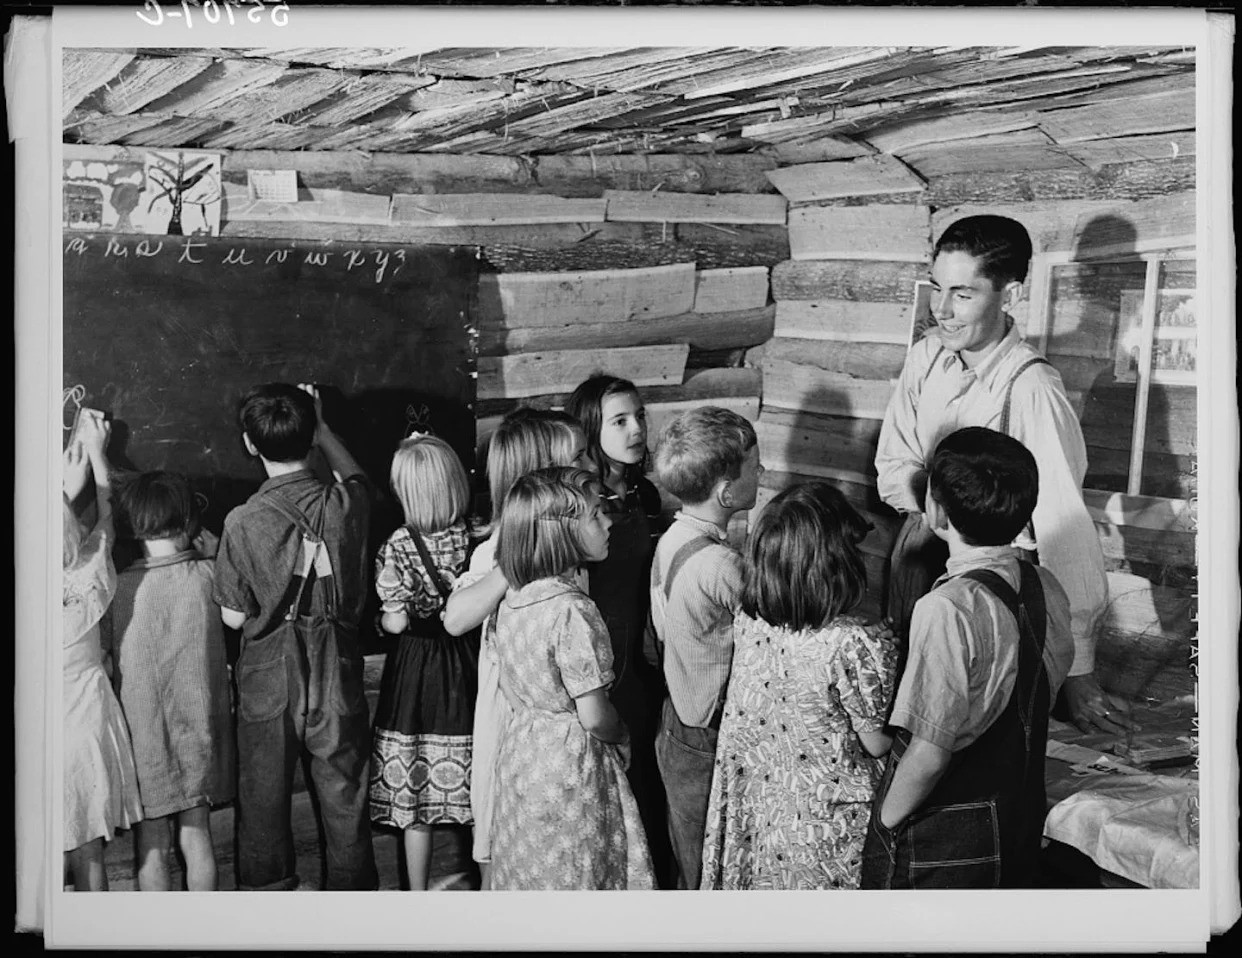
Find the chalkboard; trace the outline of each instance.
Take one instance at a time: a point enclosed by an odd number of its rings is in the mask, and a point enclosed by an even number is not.
[[[250,387],[267,382],[315,382],[325,386],[325,416],[381,491],[371,531],[373,549],[402,519],[387,490],[392,451],[411,428],[434,432],[455,447],[469,471],[474,465],[475,352],[469,317],[479,268],[475,249],[350,243],[64,233],[63,276],[65,426],[79,404],[104,410],[114,422],[109,457],[123,469],[169,469],[186,473],[204,500],[204,524],[218,532],[228,510],[244,501],[264,479],[261,465],[244,452],[237,423],[237,403]]]

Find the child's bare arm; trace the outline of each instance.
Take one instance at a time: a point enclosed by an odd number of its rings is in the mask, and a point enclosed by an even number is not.
[[[489,572],[480,580],[452,592],[447,600],[443,615],[443,624],[450,635],[459,636],[481,625],[488,616],[495,611],[507,590],[507,583],[500,569],[496,568]]]
[[[352,475],[363,475],[363,470],[341,440],[327,424],[322,415],[322,402],[317,387],[312,384],[300,383],[299,388],[311,395],[314,400],[317,420],[316,443],[335,479],[339,482]]]
[[[586,693],[574,699],[579,723],[592,736],[602,741],[613,744],[622,744],[628,740],[628,733],[615,708],[609,700],[605,690],[601,688]]]
[[[386,633],[393,634],[399,634],[403,632],[408,628],[409,620],[408,614],[404,611],[394,612],[388,612],[386,611],[381,614],[381,627]]]
[[[236,630],[241,629],[247,617],[245,613],[240,611],[225,607],[221,607],[221,618],[224,625],[229,628]]]
[[[882,730],[857,731],[857,735],[865,750],[872,756],[877,758],[887,754],[891,747],[893,737]]]
[[[896,827],[920,807],[948,768],[952,752],[915,735],[900,760],[880,812],[880,822],[889,828]]]

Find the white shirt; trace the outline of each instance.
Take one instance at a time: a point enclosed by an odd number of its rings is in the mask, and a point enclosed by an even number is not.
[[[1024,533],[1013,544],[1026,548],[1037,547],[1041,565],[1053,572],[1069,597],[1075,656],[1069,675],[1088,674],[1094,670],[1095,633],[1106,603],[1108,586],[1097,531],[1082,499],[1082,484],[1087,465],[1086,449],[1079,421],[1066,395],[1060,374],[1050,365],[1039,364],[1024,370],[1013,386],[1008,433],[1031,450],[1039,469],[1039,493],[1032,520],[1037,543]],[[885,413],[876,453],[877,487],[882,500],[902,512],[923,511],[917,491],[924,487],[926,463],[942,438],[962,427],[977,426],[999,429],[1006,391],[1018,367],[1041,354],[1024,341],[1013,321],[1003,339],[975,368],[968,368],[957,353],[942,349],[935,329],[911,349]]]

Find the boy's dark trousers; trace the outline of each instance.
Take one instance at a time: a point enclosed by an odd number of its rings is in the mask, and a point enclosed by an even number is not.
[[[702,728],[684,725],[678,717],[670,699],[666,696],[663,705],[660,726],[656,740],[656,758],[668,802],[668,828],[674,856],[680,873],[677,888],[698,890],[701,876],[703,842],[714,767],[719,725],[719,709],[709,727]]]
[[[292,785],[295,766],[305,748],[310,758],[310,778],[323,831],[327,863],[326,890],[370,890],[379,887],[368,814],[370,723],[363,685],[363,664],[356,628],[336,619],[335,577],[325,577],[322,600],[304,611],[302,601],[314,563],[307,563],[288,614],[278,627],[262,638],[244,642],[235,670],[238,695],[237,885],[240,890],[284,890],[298,887],[291,818]],[[303,515],[281,500],[272,503],[287,514],[309,541],[322,543],[322,526],[312,531]]]
[[[918,810],[892,830],[881,823],[880,810],[911,737],[904,728],[898,731],[874,805],[864,846],[861,885],[863,889],[1034,887],[1046,807],[1044,760],[1050,700],[1048,680],[1042,661],[1046,624],[1046,609],[1036,567],[1021,561],[1022,588],[1020,597],[996,574],[978,569],[963,574],[990,589],[1010,608],[1019,624],[1020,641],[1017,676],[1012,696],[1000,717],[975,742],[953,755],[950,767]]]

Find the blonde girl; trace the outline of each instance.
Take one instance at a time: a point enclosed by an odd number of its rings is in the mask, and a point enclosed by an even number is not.
[[[64,845],[76,890],[108,890],[104,860],[104,843],[112,839],[117,829],[131,829],[143,816],[131,743],[124,717],[104,669],[100,624],[116,591],[116,574],[110,557],[114,542],[109,467],[104,453],[110,430],[101,413],[83,410],[75,435],[63,458],[63,637],[64,777],[63,781]],[[73,504],[94,477],[96,520],[88,531],[79,520]]]
[[[601,561],[608,553],[610,520],[601,503],[602,486],[593,474],[576,468],[553,467],[519,477],[506,497],[497,534],[497,561],[510,587],[494,618],[495,642],[500,664],[500,686],[513,711],[501,735],[496,766],[492,885],[495,889],[548,890],[653,889],[654,877],[644,829],[624,771],[629,734],[607,694],[614,677],[608,632],[598,610],[573,575],[583,563]]]
[[[471,824],[470,791],[471,737],[478,666],[477,636],[447,634],[439,616],[454,580],[465,566],[470,535],[465,520],[470,500],[468,479],[458,456],[444,440],[418,433],[399,444],[391,465],[390,482],[404,512],[405,524],[392,533],[378,553],[375,565],[382,631],[398,637],[385,662],[374,725],[369,799],[372,822],[402,829],[410,890],[427,890],[434,826]]]
[[[487,458],[487,470],[492,511],[491,534],[473,553],[468,571],[457,580],[444,612],[444,624],[449,634],[460,635],[485,623],[497,608],[508,586],[496,563],[495,538],[506,494],[517,479],[528,472],[551,465],[581,465],[587,445],[582,430],[573,419],[562,413],[522,408],[507,414],[490,439]],[[478,690],[475,704],[470,792],[474,827],[472,856],[479,865],[482,889],[489,889],[492,858],[490,840],[494,801],[494,762],[500,734],[510,710],[498,687],[498,661],[488,629],[484,627],[479,657]]]

